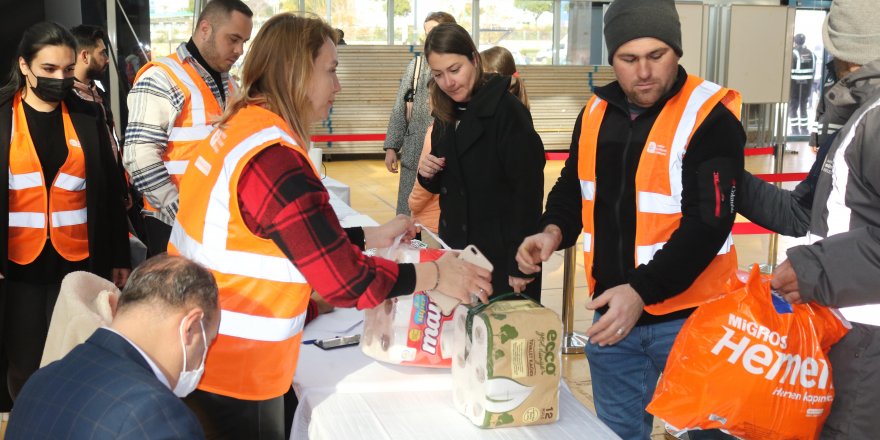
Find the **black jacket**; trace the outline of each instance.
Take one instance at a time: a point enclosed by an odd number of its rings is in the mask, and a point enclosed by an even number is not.
[[[596,295],[620,284],[629,283],[648,305],[658,303],[687,289],[712,260],[729,234],[736,215],[731,209],[722,209],[719,216],[715,215],[714,173],[719,173],[721,190],[727,200],[735,196],[735,186],[743,168],[745,135],[739,120],[719,102],[691,138],[682,165],[682,218],[680,226],[649,264],[635,267],[635,175],[642,150],[658,114],[668,100],[680,91],[687,77],[685,70],[679,66],[677,79],[672,89],[653,106],[631,120],[625,93],[617,82],[596,89],[595,94],[609,103],[599,131],[597,154],[593,275],[596,280]],[[548,196],[546,211],[541,220],[541,229],[550,224],[559,226],[563,234],[561,248],[573,246],[582,230],[580,185],[577,173],[578,146],[583,109],[575,124],[569,156],[558,180]],[[690,309],[662,316],[653,316],[643,312],[638,324],[654,323],[680,318],[690,314]]]
[[[517,248],[526,236],[536,233],[543,202],[543,168],[545,163],[543,143],[534,129],[530,113],[520,101],[507,91],[510,81],[508,76],[491,76],[474,94],[466,110],[462,113],[459,126],[435,121],[432,137],[432,155],[446,158],[446,168],[430,181],[419,176],[420,183],[431,192],[440,194],[440,217],[439,234],[452,248],[461,249],[473,243],[494,265],[492,282],[495,295],[511,291],[507,276],[527,277],[518,271],[515,256]],[[526,293],[533,298],[540,299],[540,277],[528,285]]]
[[[99,125],[100,120],[93,107],[74,97],[66,100],[72,122],[82,145],[86,164],[86,192],[88,216],[89,254],[89,267],[91,272],[110,280],[111,268],[130,268],[128,231],[123,202],[123,189],[119,182],[116,165],[109,142],[106,128]],[[8,173],[12,115],[11,100],[0,104],[0,168]],[[8,226],[9,196],[8,191],[0,191],[0,265],[0,273],[6,273],[8,268]]]

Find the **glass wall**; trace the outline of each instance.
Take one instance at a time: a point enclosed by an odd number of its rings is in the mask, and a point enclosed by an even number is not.
[[[479,46],[481,51],[494,46],[503,46],[513,54],[517,64],[551,64],[553,47],[553,1],[523,0],[481,0],[479,4],[480,21]]]
[[[152,51],[152,58],[165,56],[174,52],[180,43],[188,41],[192,33],[193,21],[193,7],[192,2],[173,0],[150,0],[150,32],[151,40],[149,45]]]
[[[394,27],[393,44],[414,45],[420,46],[424,43],[425,35],[423,27],[425,18],[432,12],[441,11],[450,13],[462,27],[472,33],[473,11],[473,3],[469,2],[455,1],[400,0],[394,0]]]
[[[305,11],[324,17],[333,27],[343,30],[346,44],[369,44],[422,45],[425,37],[423,27],[424,18],[431,12],[442,11],[452,14],[460,24],[472,34],[480,50],[498,45],[506,47],[513,53],[518,64],[591,64],[591,46],[595,52],[595,36],[591,29],[595,22],[594,11],[606,3],[581,0],[482,0],[460,1],[398,0],[243,0],[254,12],[254,33],[270,17],[276,13],[290,11]],[[179,44],[188,40],[193,28],[193,1],[169,0],[150,0],[150,17],[153,57],[166,55],[174,51]]]

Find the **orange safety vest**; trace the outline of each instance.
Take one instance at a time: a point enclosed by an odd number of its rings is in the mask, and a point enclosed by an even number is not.
[[[641,154],[635,179],[636,206],[635,265],[647,264],[679,227],[681,217],[682,161],[691,138],[717,103],[722,102],[736,117],[740,118],[741,97],[739,93],[689,74],[681,91],[666,103],[653,125]],[[599,131],[608,103],[594,95],[590,100],[584,113],[578,149],[578,173],[581,184],[584,261],[590,296],[594,293],[595,280],[592,276],[593,258],[594,208],[596,189],[596,156]],[[646,311],[656,316],[697,306],[726,292],[726,283],[737,268],[737,259],[732,237],[730,234],[714,259],[687,290],[660,303],[644,307]]]
[[[177,53],[151,61],[143,66],[137,74],[136,82],[147,69],[155,66],[165,71],[185,96],[183,106],[170,131],[166,147],[162,157],[173,184],[179,187],[180,178],[185,172],[196,147],[200,142],[208,137],[213,129],[212,123],[223,114],[223,108],[214,95],[210,88],[193,65],[187,62],[181,62]],[[148,211],[158,211],[144,197],[144,209]],[[236,90],[235,82],[229,80],[229,90]]]
[[[20,265],[30,264],[40,255],[48,238],[58,253],[68,261],[81,261],[89,256],[86,193],[86,174],[85,157],[66,105],[61,103],[64,132],[68,150],[67,159],[57,173],[50,190],[46,188],[42,167],[30,134],[20,92],[14,96],[13,106],[12,137],[10,144],[9,165],[8,259]]]
[[[219,128],[196,148],[193,165],[184,175],[180,187],[180,207],[171,234],[168,252],[185,256],[211,270],[219,287],[221,318],[219,334],[208,353],[204,375],[198,387],[204,391],[245,400],[264,400],[280,396],[289,390],[294,376],[311,288],[303,276],[273,241],[255,236],[246,226],[239,209],[237,189],[242,169],[253,157],[268,146],[280,144],[309,156],[296,142],[292,132],[279,116],[259,106],[248,106],[229,119],[224,128]]]

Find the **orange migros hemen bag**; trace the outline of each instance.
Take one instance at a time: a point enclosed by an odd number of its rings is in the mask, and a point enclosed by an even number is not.
[[[733,435],[747,439],[764,440],[817,438],[830,409],[834,396],[831,367],[825,354],[848,330],[849,325],[828,308],[814,304],[791,305],[771,294],[768,280],[762,278],[755,264],[746,283],[735,280],[730,294],[701,306],[687,320],[676,339],[652,401],[646,409],[676,429],[722,429]]]

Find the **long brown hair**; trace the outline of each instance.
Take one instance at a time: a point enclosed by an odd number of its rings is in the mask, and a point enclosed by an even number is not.
[[[429,33],[425,43],[424,52],[427,60],[432,53],[462,55],[475,65],[477,78],[471,91],[475,92],[484,82],[482,64],[478,50],[467,31],[459,25],[454,23],[440,23]],[[432,76],[429,85],[430,96],[433,104],[433,116],[445,123],[451,123],[455,121],[454,102],[436,83]]]
[[[286,122],[303,148],[308,149],[310,135],[310,115],[313,109],[307,94],[308,84],[314,69],[314,63],[320,49],[328,38],[336,45],[339,34],[318,16],[301,16],[288,13],[282,13],[274,16],[264,23],[251,44],[242,68],[242,84],[240,92],[228,105],[219,123],[224,124],[232,116],[247,105],[260,105],[277,114]]]
[[[524,104],[527,109],[530,108],[528,97],[523,79],[518,74],[514,58],[510,51],[503,47],[499,46],[495,46],[481,52],[481,58],[483,62],[484,69],[487,74],[494,73],[511,76],[511,82],[508,91],[515,96]]]
[[[25,90],[27,83],[25,76],[20,69],[19,58],[24,59],[25,63],[30,67],[33,60],[42,49],[48,46],[58,46],[67,47],[75,53],[77,44],[75,38],[69,31],[58,24],[53,22],[44,21],[34,24],[25,30],[18,44],[15,58],[10,70],[7,82],[0,89],[0,102],[10,101],[17,91]]]
[[[439,24],[446,23],[456,23],[455,18],[450,14],[446,12],[440,11],[435,11],[437,12],[432,12],[427,15],[424,21],[425,23],[429,21],[435,21]]]

